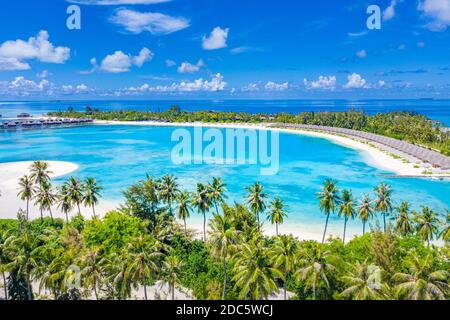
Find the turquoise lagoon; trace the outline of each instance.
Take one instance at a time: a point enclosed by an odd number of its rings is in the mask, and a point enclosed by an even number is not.
[[[0,132],[0,163],[8,162],[37,160],[41,159],[73,162],[79,165],[79,170],[72,174],[80,178],[92,176],[100,180],[105,189],[102,201],[120,203],[122,191],[148,174],[157,177],[167,174],[172,174],[177,176],[181,185],[189,191],[194,191],[197,182],[208,182],[215,176],[223,178],[227,185],[229,201],[243,201],[246,193],[244,188],[258,181],[262,183],[271,197],[277,196],[284,200],[289,209],[289,217],[284,226],[289,229],[298,228],[307,232],[316,232],[322,229],[325,217],[319,210],[316,195],[325,179],[332,178],[338,181],[339,187],[352,189],[355,196],[366,194],[373,194],[373,188],[382,181],[393,186],[396,204],[403,200],[409,201],[417,210],[422,205],[427,205],[443,214],[445,208],[450,208],[450,182],[425,179],[393,178],[385,178],[381,175],[390,173],[373,165],[367,155],[359,151],[345,147],[324,139],[288,133],[280,133],[280,168],[278,174],[271,176],[260,176],[260,167],[253,165],[237,165],[201,164],[176,165],[171,160],[171,150],[176,143],[170,140],[174,127],[163,127],[120,125],[93,125],[81,127]],[[343,223],[334,215],[331,219],[330,231],[339,235]],[[361,230],[360,222],[356,221],[349,224],[350,232],[355,233]],[[201,222],[200,215],[193,213],[193,223]],[[66,177],[61,177],[55,181],[60,184]],[[194,128],[185,128],[193,133]]]

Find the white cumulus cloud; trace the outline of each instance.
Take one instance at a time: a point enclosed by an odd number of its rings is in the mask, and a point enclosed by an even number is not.
[[[131,56],[130,54],[126,54],[122,51],[117,51],[112,54],[106,56],[102,61],[100,65],[100,70],[110,73],[122,73],[130,71],[131,67],[134,65],[140,68],[146,61],[150,61],[153,57],[153,53],[147,48],[143,48],[137,56]],[[94,58],[90,60],[94,71],[96,68],[96,61]]]
[[[168,58],[165,62],[166,67],[172,67],[176,66],[177,63],[174,61],[169,59]]]
[[[356,52],[356,56],[362,59],[367,57],[367,53],[366,50],[362,49],[364,50],[361,50]]]
[[[133,57],[133,62],[138,68],[142,67],[145,62],[152,60],[154,55],[149,49],[144,47],[140,52],[138,56]]]
[[[395,11],[397,3],[397,0],[391,0],[391,2],[389,6],[383,11],[383,20],[387,21],[390,20],[395,17]]]
[[[426,26],[429,30],[438,32],[445,31],[450,24],[450,0],[421,0],[418,6],[418,10],[422,12],[424,16],[431,20]]]
[[[175,82],[170,85],[164,85],[152,86],[148,84],[144,84],[138,87],[131,87],[119,90],[115,94],[116,96],[133,95],[138,95],[148,93],[180,93],[203,92],[214,92],[223,91],[227,85],[227,82],[224,81],[224,77],[219,73],[212,76],[212,77],[209,81],[201,78],[193,81],[184,81],[179,83],[175,83]]]
[[[77,92],[84,92],[88,91],[88,87],[84,84],[81,84],[76,87]]]
[[[244,92],[248,92],[259,91],[259,85],[256,83],[249,83],[249,84],[241,88],[241,91]]]
[[[273,91],[284,91],[289,89],[289,84],[288,82],[282,83],[276,83],[272,81],[270,81],[266,83],[265,88],[266,90]]]
[[[177,68],[178,73],[194,73],[200,71],[200,70],[204,65],[204,64],[203,60],[200,59],[195,65],[188,62],[184,62]]]
[[[343,87],[345,89],[354,89],[367,88],[367,81],[360,75],[356,73],[353,73],[347,77],[348,81]]]
[[[194,82],[181,82],[178,87],[180,91],[206,91],[210,92],[223,91],[225,87],[228,84],[224,81],[224,77],[219,73],[218,73],[212,77],[211,81],[207,81],[202,79],[195,80]]]
[[[49,35],[47,31],[41,30],[36,37],[31,37],[26,41],[21,39],[6,41],[0,45],[0,70],[24,70],[31,69],[26,60],[37,60],[41,62],[59,64],[65,63],[70,57],[70,48],[64,47],[55,47],[49,40]]]
[[[0,81],[0,93],[3,95],[24,97],[50,95],[52,94],[52,89],[53,85],[49,81],[44,79],[38,82],[32,81],[34,80],[29,80],[22,76],[17,76],[11,81]]]
[[[330,90],[332,91],[336,89],[336,80],[337,80],[335,76],[319,76],[318,80],[315,81],[311,81],[307,79],[304,79],[304,84],[307,90]]]
[[[146,31],[154,35],[163,35],[168,34],[185,29],[185,28],[189,27],[189,22],[187,19],[180,17],[174,17],[159,13],[149,12],[141,12],[123,8],[118,8],[110,19],[113,23],[122,27],[127,31],[133,33],[138,34]]]
[[[209,36],[204,36],[203,38],[202,45],[203,49],[208,50],[214,50],[224,48],[228,47],[227,46],[227,41],[229,32],[229,28],[223,29],[219,27],[215,27]]]
[[[0,71],[4,71],[23,70],[28,70],[31,68],[29,64],[21,61],[16,58],[10,57],[1,57],[0,55]]]

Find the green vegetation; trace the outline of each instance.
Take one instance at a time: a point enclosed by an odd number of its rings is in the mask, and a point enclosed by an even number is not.
[[[159,179],[147,177],[124,191],[124,204],[101,218],[95,215],[87,221],[78,213],[69,220],[65,208],[71,207],[81,212],[80,204],[85,204],[89,213],[100,196],[101,187],[93,178],[81,183],[71,177],[53,198],[48,195],[53,191],[46,163],[34,163],[30,177],[21,181],[33,181],[32,186],[25,182],[19,195],[24,202],[33,199],[41,206],[43,213],[40,219],[29,221],[26,212],[19,212],[17,220],[0,220],[0,274],[5,298],[17,300],[40,299],[130,299],[137,288],[144,289],[142,298],[149,299],[148,288],[161,280],[168,284],[171,299],[176,299],[176,288],[187,288],[196,299],[266,299],[275,294],[281,294],[284,298],[305,300],[326,299],[376,300],[381,299],[450,299],[449,272],[449,212],[444,222],[437,213],[425,206],[416,213],[405,201],[398,207],[393,207],[393,192],[387,184],[376,187],[373,202],[367,194],[359,200],[354,198],[351,190],[339,190],[337,181],[327,180],[318,194],[317,206],[324,214],[324,224],[328,223],[329,216],[336,213],[343,218],[344,239],[326,238],[326,226],[323,242],[303,241],[281,233],[269,238],[262,233],[263,222],[259,220],[260,215],[266,215],[268,221],[279,226],[288,215],[287,209],[279,198],[271,199],[259,182],[247,189],[247,201],[243,204],[226,202],[226,184],[217,178],[208,183],[200,183],[195,193],[185,191],[174,176],[166,176]],[[188,229],[185,223],[194,207],[205,217],[212,215],[207,233],[203,230],[203,240],[197,239],[195,231]],[[364,235],[345,242],[345,229],[349,219],[359,219],[363,225]],[[387,219],[384,228],[375,227],[366,233],[366,224],[374,214]],[[50,212],[49,206],[52,199],[63,202],[58,212]],[[38,191],[37,183],[45,184],[46,192]],[[440,238],[443,245],[436,245],[431,241]]]
[[[305,112],[297,114],[281,113],[272,115],[259,113],[255,114],[232,112],[223,112],[207,111],[189,112],[181,111],[177,105],[164,112],[118,111],[110,111],[104,112],[97,110],[87,110],[87,112],[76,112],[72,110],[48,113],[50,116],[61,117],[79,118],[88,117],[99,120],[136,121],[186,122],[225,123],[235,122],[240,123],[288,123],[318,125],[345,128],[369,132],[386,136],[433,148],[446,155],[450,155],[450,136],[442,128],[442,124],[435,122],[424,116],[413,112],[400,112],[380,113],[373,115],[368,115],[361,111],[350,110],[345,112]]]

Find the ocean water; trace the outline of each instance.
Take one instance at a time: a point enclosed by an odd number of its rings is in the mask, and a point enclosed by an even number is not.
[[[70,106],[79,111],[83,111],[87,105],[104,110],[122,110],[163,111],[174,105],[178,105],[184,110],[191,111],[204,110],[227,111],[234,111],[256,113],[260,112],[267,113],[274,113],[283,112],[296,113],[306,111],[344,111],[350,109],[364,110],[370,114],[391,111],[415,111],[450,126],[450,100],[428,100],[405,99],[401,100],[360,100],[356,101],[346,100],[181,100],[111,101],[43,101],[21,102],[0,102],[0,114],[3,118],[14,117],[23,112],[38,115],[51,111],[66,110]]]
[[[323,181],[329,177],[337,180],[340,188],[351,188],[355,196],[366,194],[373,194],[373,188],[382,181],[392,185],[396,205],[402,200],[409,201],[417,210],[422,205],[427,205],[443,214],[445,208],[450,208],[450,182],[424,179],[393,178],[387,179],[379,175],[390,173],[373,165],[366,154],[333,143],[324,139],[287,133],[281,133],[279,137],[280,167],[278,174],[271,176],[261,176],[259,165],[186,164],[180,165],[173,162],[171,158],[171,152],[176,143],[171,141],[171,134],[178,128],[122,125],[89,125],[84,127],[0,132],[0,162],[27,161],[41,159],[75,162],[81,168],[73,174],[80,178],[92,176],[100,180],[104,188],[103,201],[121,202],[122,191],[148,174],[157,177],[170,173],[178,177],[180,185],[188,191],[194,191],[197,182],[208,182],[214,177],[221,177],[227,184],[229,202],[235,201],[242,202],[246,194],[245,188],[257,181],[262,183],[271,197],[277,196],[284,200],[288,208],[289,217],[284,225],[305,230],[321,230],[325,217],[320,211],[316,197]],[[332,216],[330,230],[339,233],[343,223]],[[352,222],[349,227],[350,232],[359,232],[361,228],[360,222]],[[193,219],[200,221],[201,216],[193,212]],[[186,128],[192,135],[194,128]],[[67,177],[56,180],[59,184]]]

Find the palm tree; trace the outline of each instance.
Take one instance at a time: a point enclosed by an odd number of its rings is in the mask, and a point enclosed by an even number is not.
[[[239,232],[235,229],[228,217],[224,215],[214,214],[213,213],[213,217],[210,221],[210,229],[209,233],[210,237],[210,242],[213,256],[222,262],[223,268],[223,281],[222,300],[226,299],[225,298],[227,281],[227,260],[226,260],[230,253],[231,248],[230,247],[236,243],[238,239]]]
[[[284,299],[287,300],[287,290],[286,285],[289,275],[294,271],[296,259],[296,255],[298,247],[297,242],[292,236],[283,235],[276,238],[272,248],[270,250],[269,255],[272,260],[274,267],[280,271],[282,275],[284,295]]]
[[[170,214],[172,215],[172,203],[176,198],[177,195],[179,191],[178,187],[177,178],[172,175],[165,175],[159,183],[159,188],[160,198],[168,205]]]
[[[336,207],[340,203],[339,191],[336,186],[336,182],[329,179],[324,182],[323,186],[322,191],[318,193],[318,198],[320,201],[320,210],[324,212],[327,215],[325,227],[322,240],[322,243],[324,243],[330,215],[332,213],[334,214]]]
[[[55,300],[63,295],[68,293],[69,286],[67,285],[74,275],[73,271],[70,267],[74,261],[75,255],[73,250],[66,250],[65,252],[57,256],[48,263],[42,263],[36,272],[36,278],[39,279],[39,292],[44,288],[50,291],[53,295]],[[52,245],[48,243],[43,246],[44,246]],[[53,246],[47,249],[52,250]],[[41,246],[38,250],[42,249]]]
[[[187,236],[187,226],[186,221],[190,216],[191,208],[190,206],[192,201],[191,196],[189,193],[180,191],[178,195],[177,196],[178,205],[176,211],[177,209],[177,218],[183,220],[184,222],[185,235]]]
[[[226,184],[221,180],[223,179],[219,178],[214,177],[212,183],[209,184],[208,187],[212,204],[214,204],[216,211],[217,214],[219,214],[218,209],[218,205],[222,203],[226,198],[225,192],[226,190]]]
[[[235,258],[235,275],[233,279],[236,283],[236,286],[241,289],[239,293],[239,299],[248,299],[258,300],[267,299],[273,292],[278,292],[278,288],[275,281],[275,277],[281,277],[283,276],[279,270],[273,267],[268,254],[268,248],[263,245],[261,239],[257,238],[248,243],[244,243],[239,249]]]
[[[73,210],[73,203],[70,195],[67,189],[67,185],[62,185],[59,191],[59,193],[57,198],[58,204],[58,209],[59,209],[65,214],[66,218],[66,223],[70,222],[69,221],[69,216],[68,218],[69,213]]]
[[[38,239],[27,229],[26,231],[18,235],[12,236],[6,239],[5,244],[5,252],[10,259],[12,261],[5,266],[10,270],[14,270],[26,283],[28,296],[28,300],[33,300],[34,298],[32,287],[32,280],[33,272],[38,268],[39,264],[35,251]]]
[[[429,254],[426,258],[422,259],[415,255],[410,263],[409,273],[396,273],[393,277],[393,281],[397,283],[396,290],[398,297],[413,300],[445,300],[450,288],[448,282],[449,276],[449,272],[445,270],[441,270],[433,271],[433,257]]]
[[[99,201],[100,194],[103,189],[104,188],[98,184],[100,183],[93,178],[94,177],[90,177],[85,180],[85,181],[82,187],[82,189],[84,192],[82,199],[84,206],[88,207],[92,207],[94,217],[96,217],[95,209],[95,205],[97,205]]]
[[[80,205],[82,203],[83,199],[83,195],[82,186],[78,180],[78,179],[74,177],[70,177],[65,183],[64,185],[66,189],[67,193],[70,198],[72,202],[72,204],[76,205],[78,209],[78,214],[81,214]]]
[[[104,281],[110,286],[113,297],[119,300],[124,300],[131,295],[131,281],[127,275],[128,266],[131,261],[126,250],[123,250],[118,252],[116,251],[112,252],[100,260],[101,271],[104,276]]]
[[[35,189],[34,188],[32,179],[28,176],[23,176],[23,177],[19,179],[19,191],[18,196],[22,201],[26,201],[26,215],[28,221],[29,215],[29,203],[32,199],[34,196]]]
[[[98,289],[101,280],[103,276],[102,269],[100,264],[101,256],[98,248],[90,248],[82,255],[81,264],[82,267],[81,274],[84,287],[88,289],[92,288],[93,289],[96,300],[99,300]]]
[[[413,228],[409,214],[410,210],[409,207],[410,207],[408,202],[404,201],[396,209],[398,213],[396,218],[395,225],[395,229],[398,233],[402,235],[406,235],[412,232]]]
[[[250,209],[255,216],[257,220],[258,226],[258,230],[260,227],[260,222],[259,215],[265,211],[266,207],[265,200],[268,196],[269,195],[264,192],[264,188],[260,183],[256,182],[255,184],[250,187],[247,187],[246,190],[248,191],[247,198],[247,204],[249,205]]]
[[[447,215],[446,218],[446,224],[443,229],[440,235],[444,241],[448,242],[450,238],[450,211],[448,210],[446,210]]]
[[[148,280],[155,276],[159,269],[159,259],[162,254],[155,245],[155,242],[147,236],[142,236],[142,235],[131,241],[128,247],[130,263],[129,263],[127,271],[127,277],[136,282],[139,281],[143,283],[145,300],[148,300],[147,289]]]
[[[35,195],[36,203],[34,204],[39,205],[39,206],[41,214],[41,221],[43,218],[43,213],[42,215],[43,210],[48,210],[50,214],[52,220],[54,223],[54,219],[52,213],[52,207],[56,200],[56,195],[53,190],[51,183],[44,180],[37,190]]]
[[[269,212],[267,216],[267,220],[271,221],[271,223],[276,225],[276,235],[278,238],[278,226],[284,222],[284,218],[287,218],[287,214],[285,208],[284,202],[282,201],[277,197],[274,200],[269,206]]]
[[[382,213],[383,217],[384,232],[386,232],[386,215],[388,215],[388,213],[392,211],[392,190],[390,186],[385,184],[386,183],[382,183],[374,189],[377,193],[377,197],[374,201],[375,205],[375,211],[380,212]]]
[[[366,224],[371,217],[372,217],[373,213],[372,201],[370,199],[367,195],[363,195],[362,198],[359,203],[358,210],[358,214],[363,223],[363,235],[365,234],[365,230]]]
[[[382,283],[382,274],[381,270],[378,266],[371,264],[367,264],[367,262],[361,263],[358,260],[355,265],[351,264],[348,264],[348,271],[347,275],[342,277],[343,282],[346,284],[346,289],[340,294],[345,298],[350,298],[353,300],[379,300],[384,298],[384,292],[386,289],[386,285]]]
[[[206,241],[206,214],[209,210],[211,203],[210,195],[209,194],[207,188],[204,184],[199,183],[198,185],[197,183],[197,191],[194,196],[192,200],[192,205],[197,208],[198,212],[202,214],[203,216],[204,223],[203,224],[204,241]]]
[[[46,162],[40,161],[36,161],[31,165],[30,169],[31,173],[30,178],[32,182],[36,185],[40,185],[44,182],[49,182],[50,180],[50,176],[52,173],[49,169],[49,164]]]
[[[328,251],[324,251],[319,244],[315,244],[312,248],[302,253],[300,259],[300,269],[297,270],[296,275],[298,280],[304,281],[305,285],[305,289],[311,288],[313,291],[313,299],[316,300],[317,294],[317,288],[321,282],[324,284],[327,290],[330,290],[330,286],[329,275],[336,269],[329,261],[332,254]]]
[[[163,271],[164,277],[168,283],[170,287],[172,295],[172,300],[175,300],[175,286],[180,283],[180,281],[179,276],[184,265],[184,264],[178,257],[173,255],[168,255],[170,256],[167,256],[163,263]]]
[[[346,231],[347,224],[348,220],[353,219],[354,219],[356,215],[355,204],[355,199],[354,199],[350,190],[344,190],[342,193],[342,202],[339,206],[339,217],[344,216],[344,228],[343,239],[343,243],[345,243]]]
[[[430,209],[429,207],[423,207],[421,213],[416,213],[415,219],[416,225],[416,231],[419,236],[425,241],[429,244],[431,240],[434,240],[434,238],[438,233],[438,226],[440,222],[438,218],[438,214]]]
[[[7,255],[5,242],[6,242],[7,233],[5,232],[0,232],[0,271],[2,275],[4,294],[5,300],[8,300],[8,294],[6,277],[6,273],[8,270],[7,265],[10,261]]]

